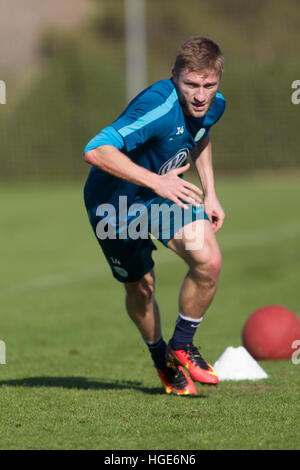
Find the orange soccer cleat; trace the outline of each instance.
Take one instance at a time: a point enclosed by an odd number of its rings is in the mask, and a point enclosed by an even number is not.
[[[217,375],[212,366],[204,360],[196,347],[192,344],[187,344],[183,349],[177,350],[173,350],[169,343],[168,347],[167,356],[168,360],[180,365],[184,367],[189,373],[192,379],[201,383],[214,385],[218,383],[219,380]]]
[[[197,390],[193,382],[183,370],[181,366],[173,363],[168,363],[166,369],[163,371],[157,368],[157,372],[161,380],[166,394],[187,395],[193,395],[197,394]]]

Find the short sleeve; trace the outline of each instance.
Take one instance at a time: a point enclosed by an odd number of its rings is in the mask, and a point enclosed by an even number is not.
[[[121,150],[124,148],[124,142],[122,138],[118,132],[111,126],[109,126],[105,128],[93,138],[89,141],[84,150],[84,153],[90,150],[92,150],[100,146],[105,145],[111,145]]]
[[[178,96],[175,88],[168,96],[164,96],[158,92],[150,91],[143,93],[133,100],[124,112],[112,125],[116,131],[120,134],[124,141],[126,149],[129,152],[153,138],[160,138],[168,134],[173,123],[172,110],[175,104],[178,100]]]

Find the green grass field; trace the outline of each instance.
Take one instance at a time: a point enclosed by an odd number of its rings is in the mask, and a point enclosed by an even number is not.
[[[83,205],[81,184],[48,184],[41,185],[2,185],[0,189],[1,205],[1,310],[0,339],[6,343],[6,364],[0,365],[0,449],[176,449],[300,449],[300,366],[288,361],[260,363],[269,375],[269,379],[258,381],[222,382],[215,388],[199,387],[199,396],[191,398],[164,396],[144,343],[125,313],[122,286],[113,279],[90,229]],[[195,344],[200,346],[205,358],[213,363],[229,345],[241,346],[241,328],[252,311],[263,305],[274,304],[284,305],[299,314],[299,267],[300,263],[299,174],[278,174],[258,177],[217,178],[217,189],[227,215],[226,222],[218,237],[223,253],[223,267],[218,293],[196,335]],[[185,265],[166,249],[161,246],[155,254],[157,282],[157,298],[161,307],[164,335],[167,341],[172,332],[177,314],[177,295],[185,270]]]

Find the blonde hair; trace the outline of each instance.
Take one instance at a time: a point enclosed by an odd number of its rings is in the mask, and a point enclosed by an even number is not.
[[[217,44],[208,37],[195,36],[190,38],[181,45],[177,53],[174,66],[174,70],[177,76],[178,76],[183,69],[188,69],[194,72],[201,72],[207,70],[215,70],[221,75],[223,71],[224,57],[222,52]]]

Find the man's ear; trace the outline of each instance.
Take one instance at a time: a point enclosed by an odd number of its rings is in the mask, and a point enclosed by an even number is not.
[[[172,71],[172,77],[175,82],[177,82],[177,75],[173,66]]]

